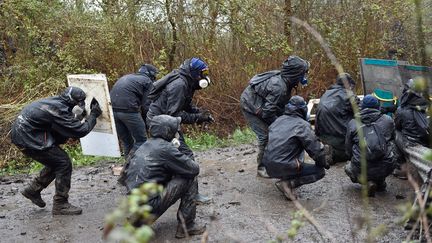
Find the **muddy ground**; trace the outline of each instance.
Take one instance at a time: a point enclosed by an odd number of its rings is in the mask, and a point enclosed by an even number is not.
[[[239,147],[217,149],[196,153],[201,166],[200,182],[200,191],[213,197],[213,204],[198,206],[197,222],[207,224],[209,231],[209,242],[267,242],[279,236],[286,236],[295,208],[293,203],[286,200],[274,186],[274,180],[256,178],[255,145],[244,145]],[[51,210],[54,185],[50,185],[47,190],[43,191],[42,196],[47,203],[46,208],[41,209],[22,197],[19,192],[32,177],[26,175],[0,178],[0,242],[101,242],[104,216],[114,208],[123,197],[124,189],[116,183],[117,177],[112,175],[110,169],[111,163],[107,162],[99,166],[74,169],[70,201],[83,207],[83,214],[78,216],[51,216]],[[367,214],[362,208],[362,204],[359,186],[352,183],[344,173],[342,163],[327,170],[327,175],[319,182],[299,188],[300,202],[309,210],[319,223],[339,242],[363,242],[365,234],[359,227],[362,217]],[[395,206],[408,202],[413,195],[408,183],[390,176],[387,181],[387,191],[370,199],[370,214],[374,225],[383,224],[387,227],[384,235],[377,239],[381,242],[401,242],[409,234],[398,224],[401,214]],[[154,242],[182,242],[174,238],[176,223],[176,203],[153,225],[156,235]],[[322,241],[319,235],[308,222],[300,229],[297,236],[293,241],[300,242],[318,242]],[[201,238],[196,235],[187,242],[200,242]]]

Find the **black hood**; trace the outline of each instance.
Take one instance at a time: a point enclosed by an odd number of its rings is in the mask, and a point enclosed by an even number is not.
[[[156,77],[159,72],[158,69],[154,66],[150,64],[142,64],[137,73],[140,74],[148,76],[153,82],[156,80]]]
[[[424,111],[428,108],[428,103],[426,99],[420,94],[410,89],[405,89],[401,97],[401,102],[400,106],[403,108],[410,108],[415,109],[420,111]]]
[[[192,59],[186,59],[183,63],[179,68],[179,72],[182,76],[186,77],[188,84],[191,87],[195,90],[201,89],[201,87],[199,85],[199,84],[198,80],[195,80],[192,76],[190,65]]]
[[[350,74],[346,73],[341,73],[337,76],[336,80],[336,84],[344,87],[344,79],[346,79],[346,80],[351,87],[352,89],[356,84],[356,83],[354,79],[352,78]]]
[[[293,96],[285,107],[285,112],[283,112],[287,115],[292,115],[297,116],[305,120],[306,120],[307,112],[308,111],[306,103],[302,97],[300,96]]]
[[[291,56],[283,62],[281,70],[281,76],[286,83],[289,84],[289,87],[293,87],[297,86],[299,82],[303,79],[304,75],[308,72],[309,66],[309,62],[308,62],[297,56]]]
[[[60,95],[60,97],[64,100],[71,106],[82,104],[86,98],[86,95],[84,91],[80,88],[72,86],[68,86]]]
[[[175,134],[179,131],[180,127],[181,119],[180,117],[174,117],[167,115],[159,115],[154,117],[153,117],[151,121],[149,130],[152,137],[157,138],[161,138],[167,141],[171,141],[175,136]]]
[[[361,121],[364,124],[369,124],[376,121],[377,120],[382,116],[382,114],[380,110],[372,108],[365,108],[360,111]]]

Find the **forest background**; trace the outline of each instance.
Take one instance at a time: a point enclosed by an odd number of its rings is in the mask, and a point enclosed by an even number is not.
[[[319,97],[335,81],[336,71],[319,44],[303,27],[293,24],[290,20],[291,16],[307,22],[321,34],[347,72],[351,73],[360,84],[358,58],[363,57],[406,60],[412,64],[432,65],[432,0],[422,0],[423,34],[429,57],[425,62],[421,52],[422,45],[419,41],[414,1],[405,0],[181,0],[0,0],[0,148],[0,168],[6,164],[8,159],[19,157],[20,153],[11,144],[8,134],[13,120],[24,105],[36,99],[57,94],[67,85],[66,74],[103,73],[107,75],[110,87],[122,75],[136,71],[140,63],[153,63],[164,74],[179,66],[185,58],[199,56],[208,62],[214,86],[196,93],[195,103],[212,111],[217,122],[211,126],[209,132],[222,136],[229,134],[236,128],[244,126],[245,122],[240,111],[239,97],[251,77],[260,72],[280,68],[282,61],[289,55],[297,55],[311,62],[308,87],[297,91],[307,99]],[[358,93],[362,92],[359,84]]]

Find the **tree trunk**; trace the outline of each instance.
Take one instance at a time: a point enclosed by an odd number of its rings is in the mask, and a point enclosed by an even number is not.
[[[292,5],[291,0],[285,0],[284,11],[285,18],[284,19],[284,32],[286,39],[288,42],[291,47],[292,42],[291,35],[291,23],[290,18],[292,15]]]
[[[177,46],[178,39],[177,32],[177,27],[176,25],[174,16],[172,14],[171,10],[171,6],[172,2],[169,0],[165,0],[165,6],[168,20],[171,26],[172,30],[172,35],[171,46],[168,55],[168,70],[170,70],[173,68],[175,55]]]

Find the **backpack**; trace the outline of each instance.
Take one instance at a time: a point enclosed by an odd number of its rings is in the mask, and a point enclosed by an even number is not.
[[[163,89],[170,83],[175,80],[179,77],[179,73],[178,70],[173,70],[173,71],[162,78],[154,82],[151,91],[149,92],[148,99],[152,101],[156,100],[160,95],[161,94]]]
[[[364,124],[359,128],[362,129],[366,146],[366,160],[369,161],[373,161],[380,160],[386,155],[387,151],[387,144],[385,138],[378,128],[377,127],[375,122],[368,124]]]

